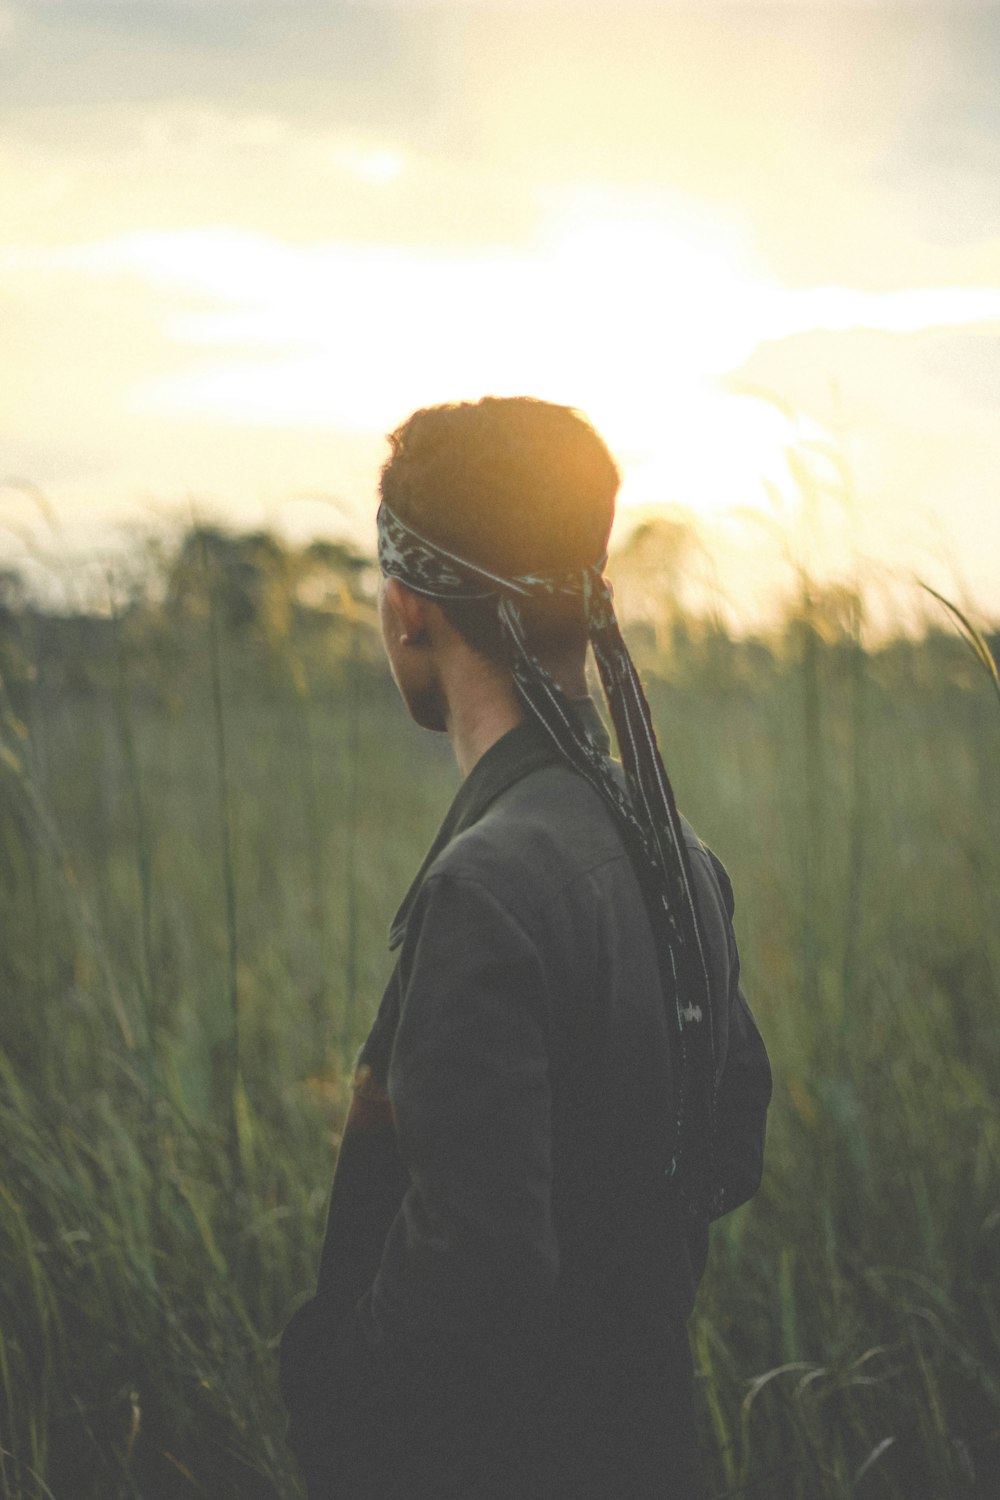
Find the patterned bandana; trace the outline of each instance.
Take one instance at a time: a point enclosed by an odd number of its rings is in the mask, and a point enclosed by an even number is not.
[[[383,501],[378,512],[378,555],[382,574],[431,599],[455,601],[496,598],[499,623],[513,650],[515,686],[524,705],[545,730],[568,763],[596,789],[615,816],[647,902],[659,960],[664,992],[678,1043],[675,1054],[676,1124],[666,1155],[666,1174],[692,1213],[713,1218],[725,1211],[714,1163],[716,1073],[714,1033],[709,980],[687,850],[673,792],[662,761],[645,695],[617,622],[603,568],[605,560],[567,574],[502,577],[422,537],[397,518]],[[623,791],[609,761],[582,732],[567,697],[531,651],[526,638],[520,601],[528,597],[582,596],[586,626],[617,737],[628,792]]]

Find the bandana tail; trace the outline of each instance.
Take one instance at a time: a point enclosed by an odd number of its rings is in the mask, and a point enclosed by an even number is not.
[[[647,699],[617,621],[609,589],[603,577],[592,572],[587,575],[585,594],[588,632],[612,718],[633,807],[642,824],[656,868],[660,911],[654,923],[663,969],[672,981],[666,988],[673,995],[680,1043],[678,1141],[673,1176],[693,1210],[715,1216],[722,1212],[715,1166],[716,1051],[709,976],[696,900],[690,858],[671,784],[659,750]]]
[[[669,1175],[691,1211],[715,1216],[714,1125],[715,1081],[713,1022],[708,978],[687,853],[672,790],[660,756],[647,703],[615,617],[607,585],[593,569],[585,593],[588,629],[618,740],[629,794],[628,798],[611,775],[606,760],[577,728],[567,698],[528,648],[519,606],[510,596],[500,597],[499,616],[516,650],[514,676],[519,695],[573,767],[589,781],[608,804],[619,823],[648,901],[666,998],[673,1004],[679,1048],[675,1064],[676,1124]]]

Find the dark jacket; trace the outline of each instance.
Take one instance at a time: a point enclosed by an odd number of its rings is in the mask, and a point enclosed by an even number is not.
[[[282,1385],[291,1418],[289,1437],[307,1475],[311,1500],[689,1500],[699,1492],[687,1323],[706,1254],[708,1224],[683,1219],[664,1172],[673,1123],[671,1040],[646,909],[615,823],[593,788],[559,761],[539,728],[524,723],[491,748],[465,781],[392,930],[400,955],[357,1067],[354,1094],[338,1161],[316,1295],[294,1316],[282,1343]],[[766,1053],[740,989],[729,880],[713,854],[686,830],[711,970],[719,1083],[717,1158],[729,1208],[749,1197],[759,1183],[770,1078]]]

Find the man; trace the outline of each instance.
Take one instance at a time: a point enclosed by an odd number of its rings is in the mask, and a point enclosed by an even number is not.
[[[380,615],[386,650],[402,700],[419,725],[449,734],[464,782],[390,932],[399,959],[360,1059],[334,1184],[316,1296],[291,1321],[282,1346],[282,1376],[292,1442],[315,1500],[691,1500],[700,1493],[687,1321],[704,1264],[709,1220],[749,1197],[759,1184],[770,1076],[766,1053],[740,989],[729,882],[722,867],[679,816],[602,572],[619,476],[603,441],[578,413],[534,399],[490,399],[418,412],[391,436],[379,507]],[[593,645],[625,765],[619,768],[584,678],[587,644]]]

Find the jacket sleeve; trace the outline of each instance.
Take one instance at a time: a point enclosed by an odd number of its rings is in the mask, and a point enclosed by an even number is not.
[[[551,1148],[546,989],[536,946],[519,922],[485,886],[463,877],[437,873],[428,878],[410,918],[401,958],[402,1004],[387,1078],[397,1142],[410,1182],[390,1229],[374,1281],[347,1319],[322,1332],[326,1363],[323,1462],[350,1479],[355,1495],[391,1486],[393,1471],[422,1472],[437,1495],[463,1494],[462,1465],[517,1427],[511,1400],[524,1386],[524,1364],[538,1335],[540,1310],[557,1274],[557,1246],[551,1211]]]
[[[740,983],[740,962],[732,922],[735,906],[732,884],[723,865],[710,850],[704,849],[714,878],[715,922],[721,929],[717,941],[726,951],[724,1007],[717,1030],[724,1043],[719,1076],[716,1109],[716,1162],[722,1194],[722,1213],[726,1213],[746,1202],[758,1189],[762,1175],[767,1111],[772,1093],[771,1070],[766,1048]]]

